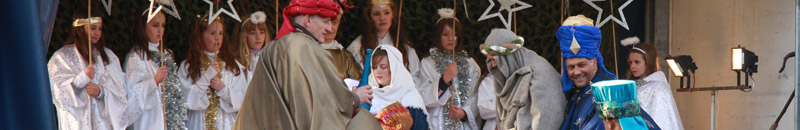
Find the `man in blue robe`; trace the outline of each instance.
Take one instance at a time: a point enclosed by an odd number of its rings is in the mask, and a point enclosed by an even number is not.
[[[602,36],[601,30],[593,25],[594,21],[581,15],[569,17],[558,30],[556,36],[560,42],[560,49],[563,55],[562,67],[563,71],[562,76],[562,89],[568,101],[566,115],[560,130],[587,130],[604,129],[603,121],[595,115],[595,107],[590,85],[593,83],[608,80],[612,80],[617,79],[615,75],[607,70],[603,63],[603,58],[599,50]],[[644,112],[642,112],[643,117],[652,122],[652,119]]]

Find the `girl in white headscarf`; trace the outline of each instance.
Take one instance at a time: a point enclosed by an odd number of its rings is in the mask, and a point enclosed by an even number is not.
[[[372,70],[369,79],[369,83],[373,91],[372,105],[370,111],[371,113],[376,114],[380,112],[385,107],[393,103],[398,102],[408,109],[413,120],[413,125],[411,128],[415,130],[419,129],[424,130],[428,129],[427,113],[421,97],[415,88],[411,75],[403,65],[402,60],[402,55],[399,50],[390,45],[379,45],[372,54]]]

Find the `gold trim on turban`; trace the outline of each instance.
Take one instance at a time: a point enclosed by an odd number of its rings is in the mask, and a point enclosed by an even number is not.
[[[594,22],[592,19],[588,18],[583,15],[577,15],[575,16],[571,16],[566,19],[562,24],[562,26],[582,26],[580,25],[594,26]]]

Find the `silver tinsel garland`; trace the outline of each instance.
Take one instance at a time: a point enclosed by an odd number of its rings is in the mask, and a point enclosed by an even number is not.
[[[471,83],[472,80],[469,73],[470,68],[469,68],[471,64],[468,62],[468,58],[467,52],[462,50],[455,55],[455,61],[457,65],[458,71],[455,79],[458,79],[457,85],[453,87],[457,90],[453,91],[451,90],[454,94],[454,101],[450,101],[450,104],[455,105],[462,108],[469,103],[467,98],[472,94],[473,87]],[[435,64],[436,69],[439,74],[443,74],[443,73],[447,66],[454,62],[453,55],[452,51],[440,51],[436,48],[432,48],[430,51],[430,55],[433,59]],[[444,129],[453,130],[458,129],[462,126],[463,122],[458,119],[453,119],[448,116],[449,112],[449,109],[444,109],[444,125],[440,129]]]
[[[635,81],[637,86],[639,86],[639,87],[645,84],[646,83],[648,82],[646,82],[642,79],[638,79],[636,80]]]
[[[166,57],[164,65],[166,65],[169,72],[168,76],[162,83],[166,87],[162,87],[161,90],[163,94],[165,108],[164,112],[165,116],[165,124],[167,130],[187,130],[185,122],[187,115],[187,108],[185,96],[181,92],[181,84],[179,80],[179,76],[177,74],[178,67],[174,60],[172,53],[167,53],[163,55]],[[157,65],[161,65],[161,53],[157,51],[151,51],[153,59]],[[159,88],[161,85],[159,83]]]

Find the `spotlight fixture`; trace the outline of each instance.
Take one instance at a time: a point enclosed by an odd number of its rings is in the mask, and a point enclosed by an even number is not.
[[[756,64],[758,61],[758,56],[753,52],[748,50],[743,47],[739,46],[738,46],[731,49],[731,69],[737,73],[737,85],[741,85],[741,72],[745,72],[745,85],[749,85],[748,79],[753,73],[757,73],[758,64],[757,66]]]
[[[757,72],[757,67],[756,62],[758,62],[758,57],[753,52],[746,49],[743,47],[740,46],[731,48],[731,69],[737,73],[737,86],[719,86],[705,87],[693,88],[690,86],[691,78],[689,71],[693,74],[697,67],[690,56],[686,55],[677,56],[677,57],[668,56],[665,60],[676,77],[680,77],[680,87],[677,92],[709,91],[711,91],[711,123],[715,124],[715,106],[716,92],[720,90],[741,90],[748,93],[753,87],[747,82],[753,78],[749,78],[752,74]],[[741,73],[745,72],[745,82],[743,86],[741,83]],[[683,82],[683,81],[684,76],[688,78],[685,88]],[[714,129],[713,124],[710,129]]]
[[[680,88],[690,88],[691,78],[691,74],[690,76],[689,72],[693,73],[698,69],[692,57],[687,55],[682,55],[678,56],[669,56],[665,59],[670,69],[675,77],[680,77]],[[684,85],[683,80],[685,76],[687,78],[687,82],[685,86]]]

